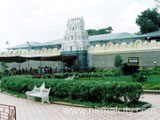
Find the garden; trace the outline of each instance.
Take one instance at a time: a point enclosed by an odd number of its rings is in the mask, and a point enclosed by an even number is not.
[[[141,104],[138,101],[143,92],[143,91],[142,87],[140,83],[131,83],[133,82],[128,83],[124,81],[118,81],[94,80],[74,80],[54,79],[53,78],[47,79],[39,79],[33,78],[30,76],[12,76],[10,77],[3,77],[1,82],[1,86],[2,90],[6,90],[11,93],[15,95],[15,94],[26,97],[25,96],[25,92],[28,91],[32,90],[35,86],[41,86],[42,83],[45,82],[47,88],[51,87],[50,95],[51,101],[60,101],[81,104],[92,107],[97,106],[109,106],[113,105],[126,106]]]
[[[46,88],[50,88],[51,87],[50,95],[50,99],[51,103],[57,102],[67,102],[73,104],[78,104],[83,105],[89,107],[104,107],[102,106],[111,107],[139,107],[147,103],[139,101],[140,98],[143,93],[143,89],[159,89],[160,83],[160,79],[159,81],[160,76],[156,73],[155,72],[149,75],[146,74],[148,74],[148,70],[144,69],[140,71],[134,79],[135,79],[133,82],[133,75],[125,75],[118,70],[114,69],[111,70],[94,72],[88,73],[58,73],[51,75],[53,74],[45,74],[40,77],[36,75],[24,75],[10,76],[6,76],[1,79],[1,90],[16,96],[26,98],[25,92],[33,90],[34,86],[36,86],[40,87],[44,81],[46,84]],[[142,79],[140,74],[142,74],[146,76],[146,79],[143,81],[138,81],[138,79]],[[71,77],[74,76],[74,79],[70,80],[66,78]],[[38,100],[39,102],[39,99],[35,99]]]
[[[50,95],[50,103],[60,102],[64,102],[72,104],[77,104],[82,105],[88,107],[125,107],[134,108],[141,107],[148,103],[140,101],[144,89],[149,90],[160,90],[160,67],[148,68],[140,68],[137,66],[128,66],[125,62],[122,66],[119,62],[120,58],[117,64],[115,69],[101,70],[96,70],[92,68],[91,71],[83,72],[69,72],[61,73],[47,74],[39,75],[35,74],[31,75],[14,75],[1,73],[2,78],[1,79],[1,91],[19,97],[26,98],[25,91],[32,91],[35,86],[40,87],[44,82],[47,88],[51,88]],[[36,98],[37,102],[41,99]]]

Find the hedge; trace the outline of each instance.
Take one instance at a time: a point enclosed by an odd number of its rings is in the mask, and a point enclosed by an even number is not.
[[[87,101],[97,103],[102,103],[121,102],[137,102],[139,99],[143,91],[141,84],[137,83],[116,82],[94,81],[73,80],[66,80],[46,79],[33,79],[30,77],[13,76],[9,77],[6,77],[2,78],[2,87],[5,89],[13,91],[20,93],[24,93],[33,89],[35,85],[39,87],[44,81],[46,84],[47,88],[51,87],[50,96],[51,96],[62,99],[68,99],[82,101]]]
[[[112,77],[121,76],[122,74],[120,71],[116,70],[112,69],[114,70],[109,70],[105,72],[100,72],[88,73],[62,73],[54,74],[53,77],[56,78],[61,79],[69,77],[74,75],[74,74],[77,76],[75,77],[82,78],[89,78],[94,77],[92,78],[97,77]]]
[[[144,74],[145,75],[160,75],[160,67],[157,67],[153,68],[140,68],[139,71],[140,72]]]
[[[160,90],[160,85],[154,85],[146,84],[142,86],[144,87],[143,88],[147,90]]]

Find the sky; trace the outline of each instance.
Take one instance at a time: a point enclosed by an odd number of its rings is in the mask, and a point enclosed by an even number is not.
[[[40,42],[42,43],[54,40],[59,38],[63,38],[66,28],[66,23],[69,18],[79,17],[83,17],[85,22],[85,29],[93,29],[104,28],[110,26],[113,28],[114,32],[124,32],[135,33],[139,31],[139,27],[135,24],[136,18],[141,12],[148,8],[153,8],[156,6],[154,0],[0,0],[0,50],[4,49],[4,48],[13,46],[21,44],[28,42]],[[8,41],[10,45],[6,45],[6,41]]]

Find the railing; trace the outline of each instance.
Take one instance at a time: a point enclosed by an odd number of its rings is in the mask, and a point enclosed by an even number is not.
[[[0,104],[0,120],[16,120],[16,107],[15,106],[11,106],[2,104]]]

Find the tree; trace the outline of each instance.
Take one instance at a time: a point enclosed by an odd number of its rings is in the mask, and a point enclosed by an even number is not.
[[[3,62],[1,63],[2,71],[2,72],[6,72],[5,71],[7,67],[7,64]]]
[[[114,64],[116,68],[120,68],[122,66],[123,60],[120,55],[116,55],[115,58]]]
[[[106,34],[111,33],[113,31],[112,27],[109,26],[109,27],[96,30],[97,29],[91,29],[87,30],[89,36],[95,35]]]
[[[148,9],[142,12],[140,16],[139,14],[136,20],[136,24],[140,27],[140,33],[142,34],[150,32],[153,32],[159,30],[160,26],[160,15],[157,10],[156,8],[152,9]]]

